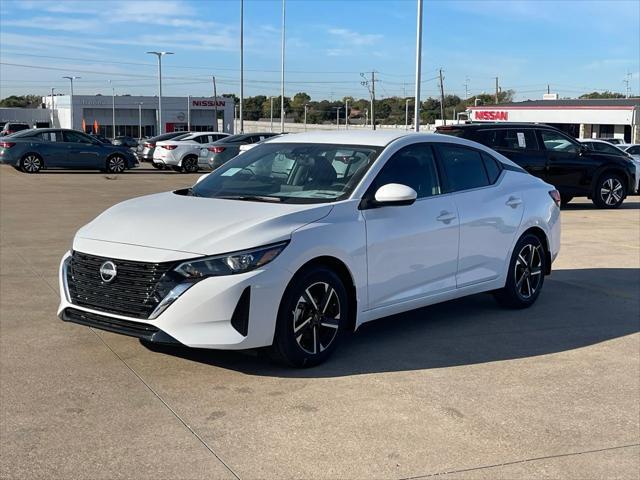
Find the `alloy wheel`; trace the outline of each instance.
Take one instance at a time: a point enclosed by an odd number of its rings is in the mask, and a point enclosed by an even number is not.
[[[617,204],[622,200],[623,188],[622,183],[617,178],[611,177],[604,181],[601,187],[600,191],[600,195],[602,200],[605,204],[609,206],[613,206]]]
[[[118,156],[116,156],[109,159],[109,171],[113,173],[120,173],[124,171],[125,169],[125,162],[123,158]]]
[[[41,162],[40,158],[35,155],[27,155],[23,160],[22,164],[24,171],[30,173],[34,173],[38,172],[41,168]]]
[[[541,283],[542,277],[542,256],[541,247],[528,243],[520,250],[514,267],[515,271],[516,289],[517,293],[524,299],[528,299],[532,297],[538,289]]]
[[[183,161],[183,167],[185,172],[190,173],[194,173],[198,171],[198,169],[197,160],[193,158],[188,158]]]
[[[327,349],[335,339],[338,333],[341,314],[341,308],[340,301],[335,289],[326,282],[318,282],[307,287],[298,300],[294,309],[292,326],[295,339],[301,349],[310,354],[318,354]]]

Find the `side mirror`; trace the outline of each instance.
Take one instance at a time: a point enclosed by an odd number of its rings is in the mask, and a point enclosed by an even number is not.
[[[587,146],[583,144],[584,145],[580,145],[579,151],[578,154],[581,155],[585,154],[590,152],[590,148]]]
[[[387,206],[404,206],[413,204],[417,197],[417,192],[410,187],[402,184],[391,183],[381,186],[375,193],[374,198],[367,203],[366,208],[373,208]]]
[[[197,179],[195,184],[197,185],[199,183],[206,178],[209,174],[204,174],[202,175]]]

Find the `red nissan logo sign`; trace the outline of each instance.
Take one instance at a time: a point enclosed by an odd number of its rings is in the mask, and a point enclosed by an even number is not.
[[[502,121],[508,121],[508,111],[475,111],[475,119],[478,120]]]
[[[215,107],[217,103],[213,100],[192,100],[192,106],[197,107]],[[218,106],[224,107],[226,103],[219,101],[218,100],[217,105]]]

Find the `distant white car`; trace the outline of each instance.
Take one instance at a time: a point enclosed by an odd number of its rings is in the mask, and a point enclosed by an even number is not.
[[[635,192],[640,192],[640,145],[624,145],[626,144],[615,145],[607,141],[595,139],[588,139],[581,142],[587,146],[587,147],[599,153],[603,153],[618,156],[624,156],[633,162],[635,166]],[[629,149],[632,147],[634,147],[630,153]],[[635,155],[631,152],[637,152]]]
[[[174,139],[157,142],[153,155],[153,164],[157,167],[169,167],[181,172],[188,173],[193,173],[198,171],[198,157],[199,151],[203,146],[207,146],[225,137],[229,136],[229,134],[220,132],[196,132],[176,140]]]

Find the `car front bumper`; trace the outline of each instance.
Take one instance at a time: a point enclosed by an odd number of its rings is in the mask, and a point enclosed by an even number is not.
[[[159,343],[178,343],[189,347],[236,350],[268,346],[272,343],[280,300],[290,276],[288,271],[272,265],[262,270],[256,270],[243,274],[207,278],[196,283],[186,290],[155,319],[149,320],[124,316],[88,308],[72,303],[67,286],[65,261],[70,257],[71,252],[67,252],[61,261],[59,279],[61,298],[57,314],[61,320],[86,325],[105,330],[132,336]]]

